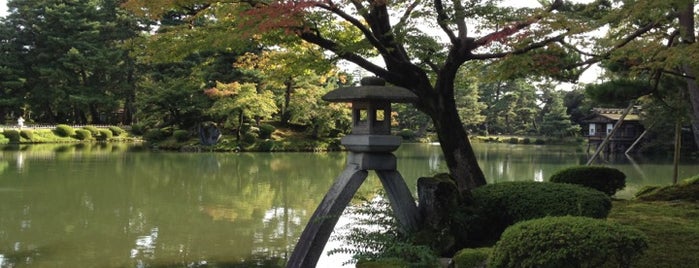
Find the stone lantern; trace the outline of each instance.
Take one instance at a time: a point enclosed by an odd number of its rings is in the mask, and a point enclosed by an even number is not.
[[[392,152],[400,146],[402,138],[390,134],[391,119],[391,103],[409,103],[417,100],[417,96],[405,88],[386,86],[383,79],[375,77],[362,78],[362,86],[341,88],[328,93],[321,99],[331,102],[348,102],[352,104],[352,130],[350,134],[342,138],[341,143],[349,151],[346,166],[327,193],[307,224],[288,262],[286,267],[315,267],[318,260],[341,214],[365,179],[369,170],[375,170],[385,189],[396,217],[405,230],[417,230],[420,219],[415,201],[400,173],[396,170],[397,162]]]

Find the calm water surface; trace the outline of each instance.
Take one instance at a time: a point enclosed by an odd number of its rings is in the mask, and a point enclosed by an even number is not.
[[[0,267],[282,267],[309,217],[344,165],[345,153],[190,153],[150,152],[127,144],[82,145],[39,145],[4,148],[0,153]],[[545,181],[554,172],[563,167],[585,163],[588,155],[574,147],[491,144],[476,144],[475,148],[482,168],[491,182],[526,180]],[[627,176],[627,189],[619,193],[619,197],[629,197],[643,185],[669,183],[672,172],[670,161],[665,159],[633,159],[622,158],[609,160],[604,164],[621,169]],[[413,189],[418,177],[446,171],[439,147],[426,144],[405,144],[396,152],[399,170]],[[689,160],[682,163],[680,177],[687,177],[699,173],[699,160]],[[319,267],[338,267],[348,256],[322,256]],[[358,194],[369,195],[382,186],[372,174]]]

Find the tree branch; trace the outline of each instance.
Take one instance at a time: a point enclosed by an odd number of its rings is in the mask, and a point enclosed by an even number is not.
[[[493,41],[509,36],[514,34],[520,30],[526,28],[539,21],[544,17],[543,14],[538,14],[526,20],[517,22],[513,25],[504,27],[503,29],[489,34],[480,38],[476,39],[471,45],[472,45],[471,49],[475,49],[486,45]],[[562,6],[562,0],[555,0],[544,13],[549,13],[556,10]]]
[[[611,49],[607,51],[603,54],[581,62],[567,66],[566,65],[565,69],[573,69],[579,67],[596,63],[604,59],[608,59],[611,54],[616,50],[624,46],[632,41],[636,38],[649,31],[653,28],[657,26],[658,24],[654,22],[651,22],[642,27],[638,29],[623,39]]]
[[[543,47],[551,43],[556,42],[560,42],[564,40],[565,34],[561,34],[561,35],[543,40],[539,42],[533,43],[526,47],[518,49],[512,51],[496,53],[480,54],[473,54],[471,58],[474,59],[486,59],[501,58],[510,55],[516,55],[525,53],[529,51]]]
[[[451,42],[451,43],[456,45],[458,42],[457,38],[453,31],[448,26],[447,22],[449,18],[444,9],[443,3],[442,0],[434,0],[434,4],[437,15],[437,22],[441,29],[446,33],[449,38]]]
[[[350,23],[362,32],[365,37],[369,42],[373,46],[382,54],[386,54],[389,53],[388,49],[379,41],[373,33],[358,20],[352,16],[332,5],[321,4],[319,3],[315,5],[315,6],[329,11],[339,16]]]

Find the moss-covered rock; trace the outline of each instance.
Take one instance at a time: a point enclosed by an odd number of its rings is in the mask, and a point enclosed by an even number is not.
[[[635,195],[636,199],[646,201],[671,201],[676,200],[695,201],[699,201],[699,175],[695,175],[695,176],[685,179],[678,184],[664,187],[652,186],[644,188]]]

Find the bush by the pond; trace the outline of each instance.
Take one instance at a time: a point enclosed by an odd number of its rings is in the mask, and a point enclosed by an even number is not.
[[[131,127],[131,132],[136,135],[144,135],[147,131],[148,130],[145,124],[139,123],[133,123]]]
[[[76,130],[75,131],[75,137],[76,139],[84,141],[85,140],[89,140],[92,138],[92,134],[91,131],[84,129],[78,129]]]
[[[546,144],[546,141],[543,139],[537,138],[534,142],[534,144],[538,145],[542,145]]]
[[[56,127],[55,131],[58,136],[63,137],[71,137],[75,135],[76,133],[75,129],[73,127],[63,124],[58,124]]]
[[[276,129],[273,125],[267,124],[261,124],[259,128],[259,135],[260,139],[270,139],[272,134]]]
[[[31,130],[27,129],[24,129],[20,131],[20,136],[28,140],[33,140],[34,134],[35,133]]]
[[[453,256],[452,260],[455,268],[475,268],[486,267],[489,256],[492,252],[492,248],[488,247],[484,247],[480,248],[466,248],[459,251]]]
[[[173,137],[179,142],[183,142],[189,140],[190,136],[190,135],[189,131],[185,130],[182,130],[178,129],[173,132]]]
[[[402,130],[398,132],[398,136],[402,137],[404,141],[405,140],[411,140],[415,138],[416,137],[416,133],[412,130],[408,129],[402,129]]]
[[[249,132],[247,132],[242,135],[241,139],[244,144],[248,144],[249,145],[255,143],[256,140],[258,136],[257,134],[251,131]]]
[[[0,144],[6,144],[10,142],[10,140],[9,139],[5,137],[3,133],[0,133]]]
[[[638,259],[648,247],[648,239],[641,231],[621,224],[585,217],[563,216],[561,217],[548,217],[521,222],[509,227],[504,233],[493,249],[488,265],[492,268],[507,267],[549,267],[553,268],[566,267],[601,267],[606,264],[615,267],[631,267],[632,263]]]
[[[151,129],[147,130],[143,136],[144,140],[148,141],[149,142],[156,142],[165,140],[169,135],[164,131],[160,129],[156,128],[155,129]]]
[[[562,216],[566,215],[583,216],[595,218],[606,218],[612,206],[610,198],[602,192],[581,186],[570,184],[543,182],[524,181],[520,182],[506,182],[491,184],[476,188],[472,192],[473,204],[475,212],[466,213],[469,217],[465,222],[465,229],[468,239],[473,239],[476,244],[481,245],[492,244],[508,226],[521,221],[550,216]]]
[[[638,192],[635,196],[637,199],[645,201],[672,201],[676,200],[699,201],[699,175],[695,175],[695,176],[685,179],[675,185],[661,187],[657,186],[653,187],[647,187]]]
[[[109,126],[108,129],[112,132],[113,136],[119,136],[125,133],[126,131],[123,129],[119,127],[115,126]]]
[[[598,166],[577,166],[559,170],[550,177],[549,181],[553,182],[577,184],[595,189],[603,192],[610,196],[612,196],[618,191],[625,187],[625,181],[626,177],[624,173],[617,169],[608,167]]]
[[[274,151],[277,146],[275,141],[269,140],[263,140],[265,141],[258,142],[257,145],[257,151],[264,152],[270,152]]]
[[[113,137],[113,133],[111,130],[107,129],[100,129],[98,130],[98,134],[96,137],[101,141],[105,141],[110,139]]]
[[[11,129],[5,129],[3,133],[4,137],[5,137],[12,143],[19,143],[20,139],[20,134],[17,130]]]
[[[91,135],[95,137],[99,135],[99,129],[97,127],[93,126],[84,126],[83,129],[90,131]]]

